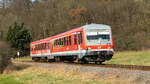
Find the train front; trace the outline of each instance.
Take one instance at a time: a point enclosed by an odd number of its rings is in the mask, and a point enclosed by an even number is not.
[[[86,48],[86,54],[84,58],[85,60],[89,62],[90,61],[97,62],[101,62],[101,63],[107,60],[110,60],[112,57],[114,53],[113,46],[113,41],[111,27],[106,25],[94,24],[90,24],[92,25],[85,26],[84,29],[85,42]]]

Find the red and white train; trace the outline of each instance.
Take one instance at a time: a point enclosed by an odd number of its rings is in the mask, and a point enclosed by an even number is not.
[[[71,61],[75,61],[79,63],[96,62],[102,63],[103,62],[111,59],[114,53],[113,46],[113,39],[112,34],[111,27],[107,25],[97,24],[88,24],[90,25],[85,25],[80,27],[54,36],[39,40],[40,41],[31,42],[30,47],[31,47],[30,54],[30,55],[34,61],[47,60],[51,62],[54,61],[66,61],[64,60]]]

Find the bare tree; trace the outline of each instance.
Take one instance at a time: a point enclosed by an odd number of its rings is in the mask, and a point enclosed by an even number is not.
[[[0,7],[2,8],[6,8],[10,6],[13,0],[1,0],[0,3]]]

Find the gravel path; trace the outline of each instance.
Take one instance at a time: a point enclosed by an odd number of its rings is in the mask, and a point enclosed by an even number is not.
[[[109,68],[99,67],[87,66],[77,65],[73,65],[62,63],[40,63],[24,62],[20,62],[18,63],[27,64],[32,66],[36,66],[46,68],[60,67],[64,67],[66,70],[70,70],[75,69],[79,71],[79,72],[83,74],[84,73],[93,73],[95,75],[100,77],[101,79],[106,80],[111,79],[115,80],[119,80],[128,81],[129,83],[130,84],[150,84],[150,71],[133,70],[120,69],[114,68]]]

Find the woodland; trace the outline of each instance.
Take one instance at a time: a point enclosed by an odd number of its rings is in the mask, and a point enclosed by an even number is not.
[[[7,33],[10,26],[14,24],[14,22],[18,22],[19,24],[24,23],[30,34],[32,38],[32,41],[34,41],[55,35],[84,25],[93,23],[97,24],[101,24],[110,25],[113,31],[114,47],[116,51],[143,50],[145,50],[150,49],[150,0],[36,0],[33,2],[29,0],[14,0],[10,3],[8,7],[1,7],[0,10],[0,39],[4,41],[7,36]]]

